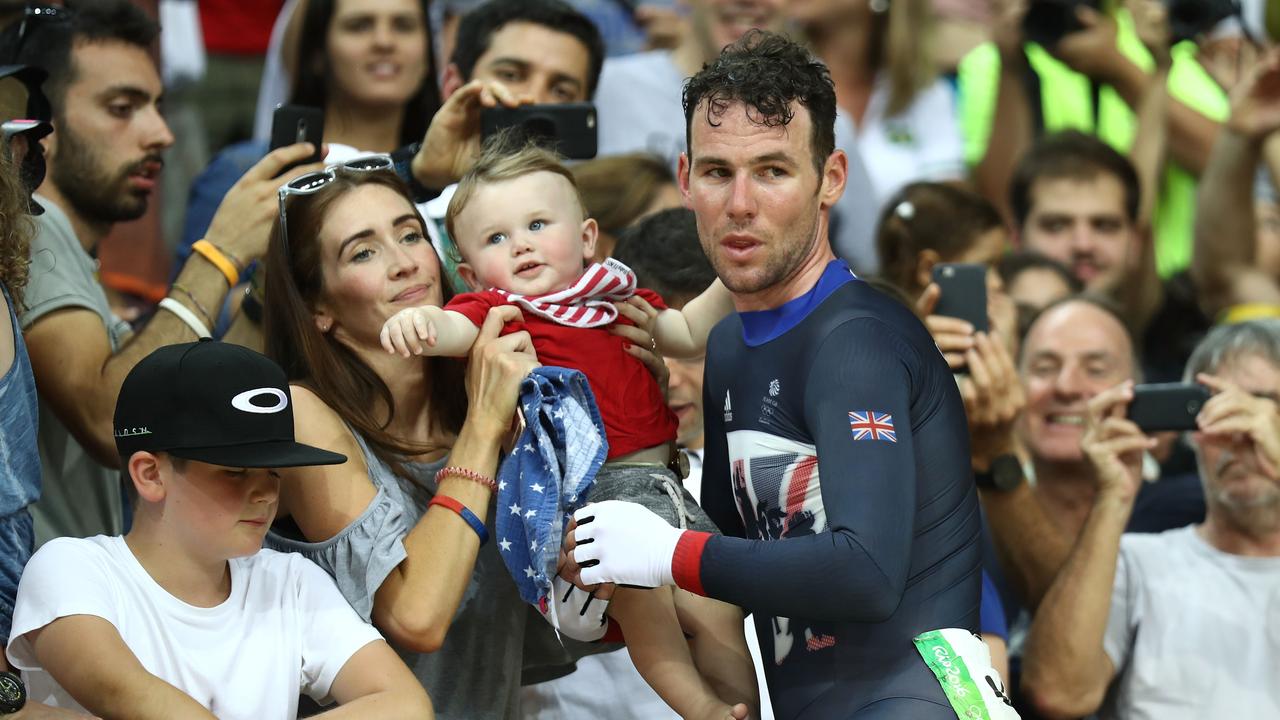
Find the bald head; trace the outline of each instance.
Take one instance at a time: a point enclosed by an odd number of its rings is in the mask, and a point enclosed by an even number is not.
[[[1090,398],[1122,381],[1135,378],[1138,372],[1131,336],[1119,316],[1096,301],[1076,296],[1049,306],[1033,322],[1024,341],[1019,369],[1027,395],[1027,404],[1019,429],[1034,459],[1055,462],[1077,462],[1083,459],[1080,442],[1083,433],[1086,404]]]

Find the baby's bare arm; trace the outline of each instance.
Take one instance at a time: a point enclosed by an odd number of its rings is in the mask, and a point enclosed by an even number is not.
[[[400,311],[386,322],[381,334],[381,345],[390,353],[398,353],[407,358],[412,355],[429,356],[463,357],[467,355],[478,334],[478,328],[463,314],[434,306],[423,306]]]
[[[654,334],[659,350],[666,356],[684,358],[694,358],[704,354],[709,334],[714,325],[733,311],[732,295],[718,278],[702,293],[685,305],[682,310],[667,309],[659,313],[654,326]]]

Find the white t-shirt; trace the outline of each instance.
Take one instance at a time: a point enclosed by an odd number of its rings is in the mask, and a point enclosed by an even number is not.
[[[607,156],[639,152],[647,152],[667,160],[674,173],[680,156],[685,149],[685,124],[682,106],[682,91],[685,78],[673,61],[670,51],[652,51],[606,59],[604,63],[594,100],[597,109],[598,131],[598,156]]]
[[[1127,534],[1122,537],[1104,648],[1118,672],[1101,711],[1101,718],[1192,720],[1211,718],[1280,718],[1280,558],[1246,557],[1224,553],[1207,544],[1192,526],[1156,534]]]
[[[231,591],[227,600],[213,608],[195,607],[175,598],[155,582],[133,555],[121,536],[99,536],[84,539],[60,538],[46,543],[29,561],[20,582],[8,655],[11,664],[24,671],[31,700],[78,710],[84,709],[40,667],[26,633],[69,615],[93,615],[110,621],[146,670],[181,690],[223,720],[293,720],[300,692],[325,703],[337,673],[354,653],[381,635],[357,616],[322,569],[299,555],[260,550],[256,555],[230,560]]]
[[[846,190],[834,209],[831,239],[835,253],[850,263],[857,272],[870,273],[879,268],[874,242],[875,225],[882,205],[897,189],[914,180],[956,180],[966,176],[962,141],[952,88],[942,79],[919,93],[911,106],[896,116],[886,117],[889,91],[887,78],[881,77],[875,84],[861,127],[856,129],[850,117],[838,111],[835,126],[835,145],[850,157]],[[598,122],[598,155],[606,156],[646,151],[668,160],[674,173],[686,144],[682,97],[684,77],[668,51],[654,51],[605,60],[595,98]]]

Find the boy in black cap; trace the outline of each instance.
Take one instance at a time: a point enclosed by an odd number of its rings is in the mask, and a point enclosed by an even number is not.
[[[280,479],[273,469],[344,462],[346,457],[295,442],[289,390],[284,372],[266,357],[240,346],[204,341],[159,348],[140,362],[125,378],[113,417],[116,445],[137,493],[133,526],[125,537],[60,538],[47,543],[31,559],[21,580],[8,653],[11,664],[27,672],[31,699],[57,706],[84,709],[106,718],[295,718],[299,693],[341,704],[323,717],[432,718],[432,708],[423,688],[374,629],[360,620],[322,570],[301,556],[259,549],[276,512]]]

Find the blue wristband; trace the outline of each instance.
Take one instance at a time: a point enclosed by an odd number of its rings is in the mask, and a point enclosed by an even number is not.
[[[468,508],[455,498],[447,496],[435,495],[428,504],[428,508],[433,505],[438,505],[454,512],[466,522],[477,535],[482,546],[489,540],[489,533],[483,522]]]

